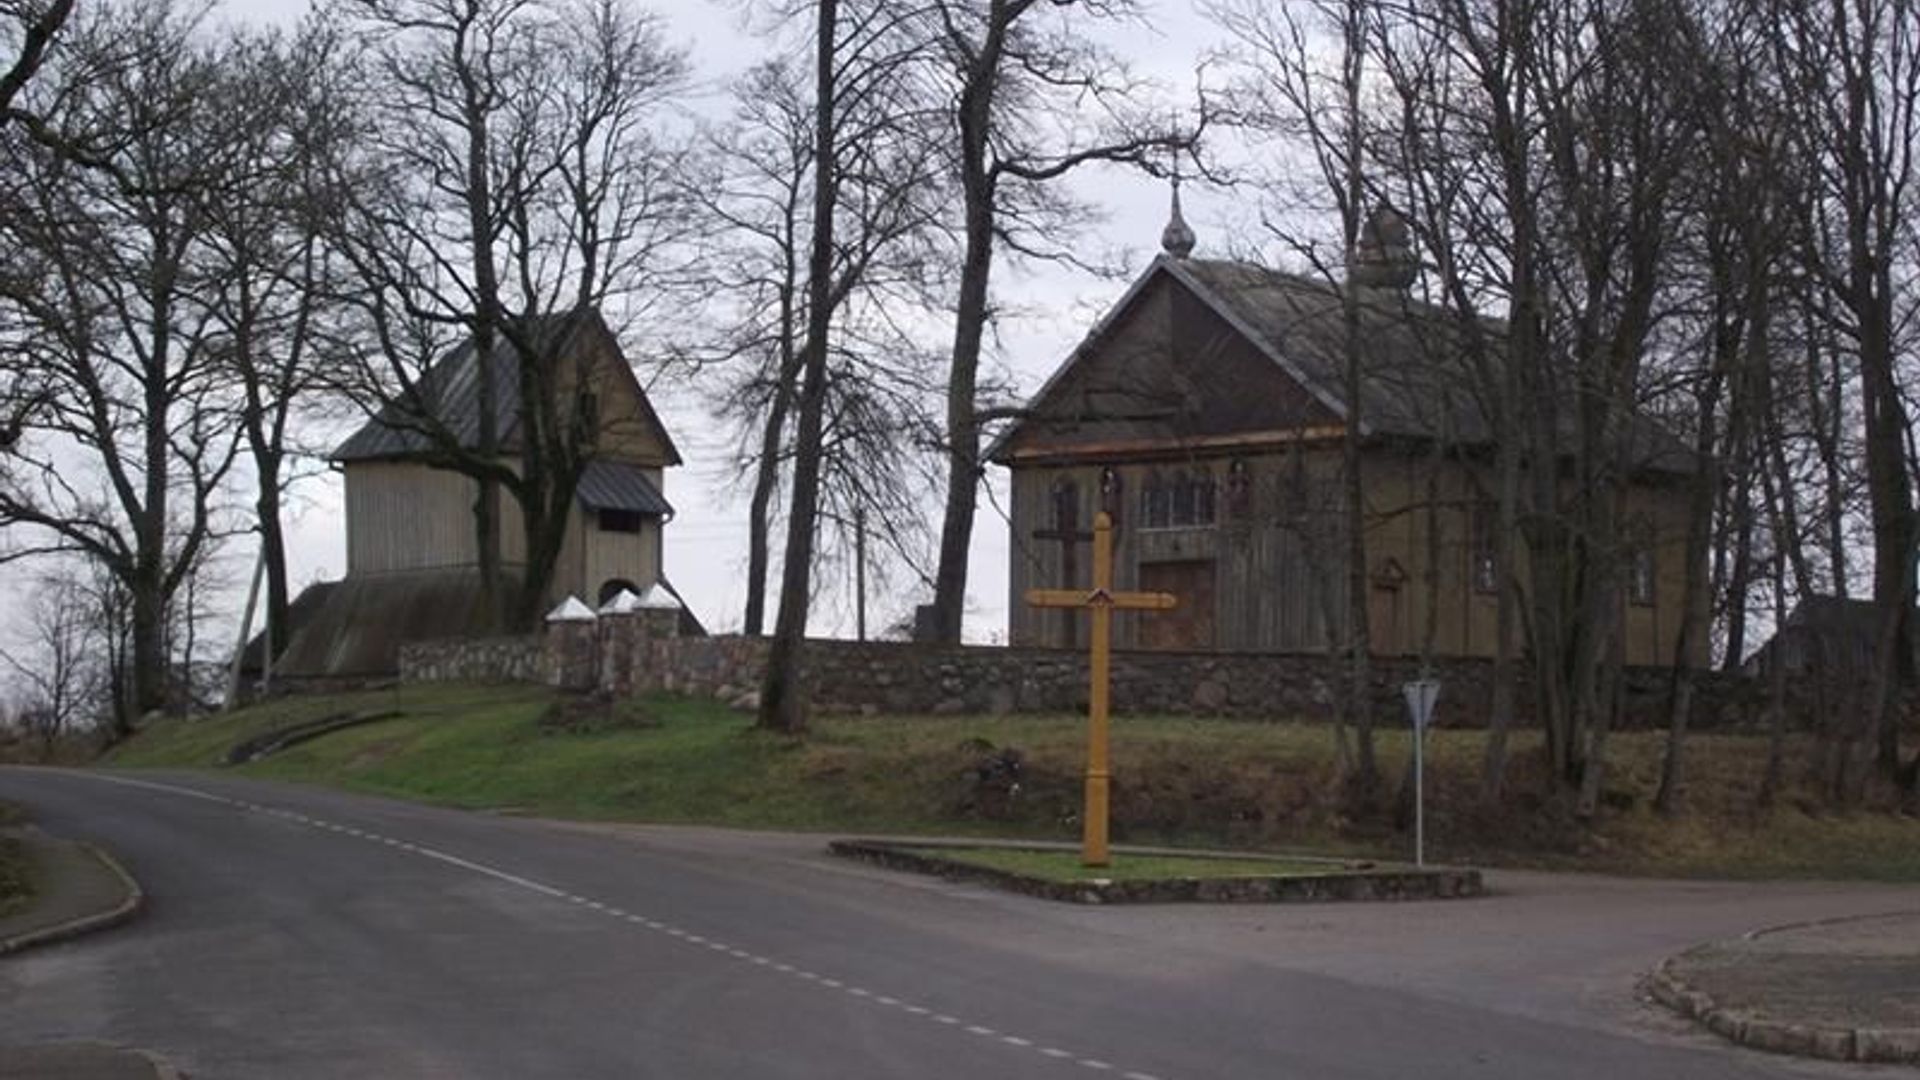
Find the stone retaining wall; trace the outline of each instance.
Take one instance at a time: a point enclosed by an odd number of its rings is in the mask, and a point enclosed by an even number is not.
[[[1085,708],[1088,675],[1086,654],[1062,650],[821,640],[808,642],[805,655],[811,701],[828,712],[906,714],[1069,712]],[[1312,719],[1328,715],[1337,698],[1337,675],[1324,655],[1145,652],[1120,651],[1112,655],[1112,701],[1116,712],[1270,719]],[[765,638],[721,636],[652,641],[640,686],[742,702],[756,694],[769,648]],[[1766,724],[1769,687],[1764,680],[1713,672],[1698,672],[1691,725],[1702,730],[1753,730]],[[1441,726],[1480,726],[1490,710],[1492,664],[1480,659],[1437,660],[1432,673],[1444,683],[1434,720]],[[1665,726],[1673,674],[1665,668],[1629,668],[1624,725],[1639,728]],[[1383,657],[1373,664],[1375,708],[1381,716],[1400,717],[1405,712],[1398,687],[1421,674],[1416,661]],[[1789,686],[1788,720],[1802,727],[1820,710],[1811,685]],[[1530,680],[1522,676],[1517,697],[1520,723],[1532,721]]]
[[[603,617],[601,624],[552,624],[542,636],[411,643],[400,652],[404,681],[524,681],[620,694],[660,690],[721,699],[743,707],[754,704],[769,650],[769,639],[743,636],[679,637],[641,623],[618,624]],[[805,650],[809,700],[822,711],[892,715],[1079,711],[1086,706],[1088,672],[1084,651],[813,639]],[[1119,651],[1112,662],[1113,706],[1121,713],[1313,720],[1330,714],[1338,692],[1338,674],[1325,655]],[[1699,730],[1758,730],[1767,723],[1767,681],[1716,672],[1699,672],[1691,724]],[[1432,672],[1443,684],[1434,723],[1454,727],[1479,726],[1490,712],[1492,664],[1484,660],[1450,659],[1435,662]],[[1624,726],[1643,728],[1665,726],[1673,674],[1665,668],[1629,668]],[[1378,658],[1372,668],[1376,715],[1398,718],[1405,714],[1398,687],[1421,673],[1411,659]],[[1841,708],[1809,682],[1789,684],[1788,722],[1801,729]],[[1530,680],[1522,673],[1517,695],[1518,724],[1533,722]],[[1916,712],[1910,700],[1904,713],[1911,725]]]

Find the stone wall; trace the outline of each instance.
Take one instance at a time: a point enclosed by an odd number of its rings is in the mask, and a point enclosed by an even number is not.
[[[595,623],[553,623],[539,636],[412,644],[401,650],[402,678],[407,681],[524,681],[620,694],[664,690],[752,705],[770,652],[768,638],[737,636],[675,637],[669,627],[603,616]],[[815,707],[827,712],[888,715],[1081,711],[1087,701],[1087,658],[1084,651],[813,639],[806,648],[808,695]],[[1324,655],[1118,651],[1112,662],[1113,706],[1120,713],[1312,720],[1330,716],[1338,691],[1337,673]],[[1700,671],[1691,725],[1700,730],[1756,730],[1766,724],[1769,688],[1765,680]],[[1490,709],[1491,664],[1481,659],[1436,661],[1432,674],[1444,684],[1433,721],[1442,727],[1483,725]],[[1672,674],[1665,668],[1628,668],[1624,723],[1629,729],[1665,726]],[[1373,664],[1376,715],[1398,719],[1405,716],[1399,686],[1421,674],[1413,660],[1381,658]],[[1809,682],[1789,685],[1787,716],[1796,728],[1836,714],[1838,694],[1823,699]],[[1523,676],[1517,691],[1518,724],[1533,721],[1530,682]],[[1904,713],[1911,724],[1917,712],[1908,701]]]
[[[541,635],[435,640],[402,644],[399,650],[399,675],[402,682],[542,682],[545,650]]]
[[[905,714],[936,713],[1070,712],[1085,708],[1088,676],[1086,653],[1044,649],[810,640],[806,653],[810,699],[828,712]],[[1120,651],[1112,657],[1112,699],[1115,712],[1269,719],[1317,719],[1330,714],[1338,691],[1335,672],[1324,655],[1145,652]],[[646,676],[637,686],[748,703],[756,692],[768,652],[767,639],[721,636],[654,641],[644,665]],[[1769,692],[1764,680],[1700,671],[1691,725],[1702,730],[1752,730],[1766,723]],[[1444,683],[1434,720],[1441,726],[1478,726],[1490,710],[1491,664],[1478,659],[1436,661],[1432,674]],[[1672,673],[1664,668],[1629,668],[1624,723],[1637,729],[1666,725]],[[1382,658],[1373,665],[1377,715],[1399,718],[1405,714],[1399,686],[1421,674],[1414,660]],[[1814,718],[1818,704],[1809,685],[1797,684],[1789,688],[1789,719],[1800,726]],[[1531,722],[1531,687],[1523,677],[1518,694],[1519,723]]]

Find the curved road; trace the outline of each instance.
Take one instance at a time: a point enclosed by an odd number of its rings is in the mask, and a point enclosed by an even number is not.
[[[130,927],[0,961],[0,1042],[91,1039],[155,1049],[201,1080],[266,1077],[523,1078],[1123,1078],[1129,1080],[1408,1078],[1740,1078],[1866,1075],[1732,1049],[1636,1003],[1633,976],[1684,944],[1773,922],[1920,906],[1912,888],[1643,883],[1538,875],[1498,875],[1494,899],[1418,905],[1080,909],[871,870],[822,857],[818,838],[511,819],[209,774],[0,769],[0,796],[27,803],[48,830],[109,845],[149,890],[150,911]]]

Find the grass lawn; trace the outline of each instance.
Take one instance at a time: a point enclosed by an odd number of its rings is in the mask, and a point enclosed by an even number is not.
[[[402,716],[333,733],[234,771],[240,774],[313,782],[452,805],[567,817],[832,831],[1069,840],[1077,838],[1084,725],[1073,716],[820,718],[805,739],[754,730],[747,716],[708,701],[668,698],[623,704],[620,713],[559,732],[539,722],[554,698],[542,688],[453,685],[279,700],[222,717],[159,721],[111,755],[112,765],[214,767],[240,739],[332,714],[396,709]],[[1563,803],[1543,799],[1544,754],[1533,731],[1515,735],[1507,803],[1487,808],[1477,797],[1484,738],[1480,732],[1441,730],[1429,736],[1428,755],[1428,856],[1436,861],[1681,876],[1843,878],[1920,881],[1920,822],[1888,812],[1829,813],[1790,792],[1768,813],[1753,807],[1765,740],[1739,735],[1698,735],[1690,742],[1685,814],[1669,821],[1649,810],[1663,743],[1657,732],[1617,732],[1610,742],[1609,808],[1597,825],[1577,821]],[[1331,733],[1322,725],[1122,716],[1113,722],[1115,842],[1404,860],[1411,856],[1409,831],[1395,829],[1387,814],[1352,821],[1337,802]],[[1012,746],[1024,755],[1020,793],[1012,799],[975,790],[974,768],[988,751]],[[1395,783],[1411,744],[1398,729],[1380,733],[1377,753]]]
[[[15,838],[0,831],[0,916],[6,916],[24,908],[31,899],[33,892],[30,870],[24,849]],[[25,812],[15,804],[0,801],[0,828],[23,823],[26,819]]]
[[[903,849],[917,854],[1057,882],[1070,883],[1099,880],[1132,881],[1195,878],[1207,879],[1318,875],[1342,871],[1340,863],[1301,860],[1193,857],[1114,853],[1108,867],[1092,868],[1082,865],[1079,852],[991,847],[911,847]]]

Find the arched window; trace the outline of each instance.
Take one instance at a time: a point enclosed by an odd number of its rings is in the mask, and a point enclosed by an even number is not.
[[[1251,517],[1252,499],[1252,479],[1247,462],[1243,459],[1234,459],[1229,466],[1227,484],[1227,516],[1233,521],[1244,521]]]
[[[1652,523],[1643,516],[1637,515],[1629,521],[1626,531],[1626,592],[1629,603],[1639,606],[1650,606],[1656,603],[1657,562],[1655,558]]]
[[[607,581],[602,584],[598,592],[598,605],[604,605],[611,601],[623,591],[628,591],[638,595],[641,591],[637,585],[625,579],[615,578]]]
[[[1063,477],[1054,482],[1051,489],[1052,503],[1052,525],[1056,530],[1070,531],[1079,527],[1079,499],[1078,484],[1072,479]]]

